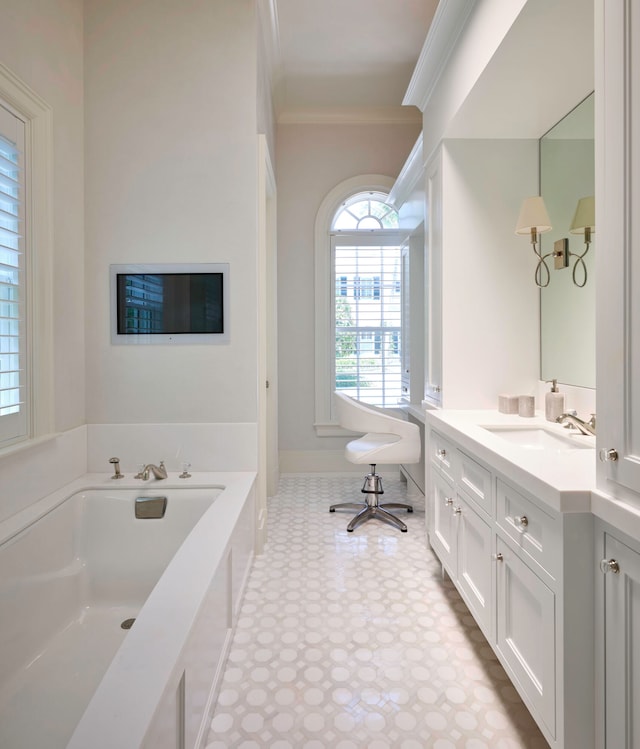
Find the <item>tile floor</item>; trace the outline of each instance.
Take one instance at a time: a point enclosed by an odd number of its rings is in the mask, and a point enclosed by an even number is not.
[[[440,565],[426,545],[423,500],[412,497],[414,514],[401,513],[408,526],[407,534],[379,521],[370,521],[349,534],[345,530],[352,513],[328,513],[330,503],[357,500],[362,481],[355,473],[353,477],[295,475],[283,476],[278,495],[269,502],[268,545],[252,569],[205,749],[544,749],[548,747],[452,584],[442,580]],[[393,475],[384,476],[385,500],[404,501],[405,485]]]

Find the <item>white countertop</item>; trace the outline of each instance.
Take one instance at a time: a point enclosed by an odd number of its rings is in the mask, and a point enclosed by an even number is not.
[[[516,485],[521,487],[558,512],[589,512],[591,508],[591,494],[596,484],[596,464],[595,437],[572,433],[561,425],[549,422],[538,411],[534,417],[526,418],[490,410],[470,411],[443,410],[425,412],[426,424],[458,444]],[[483,426],[543,428],[564,438],[589,446],[575,449],[557,448],[531,449],[509,441],[496,432],[490,431]]]

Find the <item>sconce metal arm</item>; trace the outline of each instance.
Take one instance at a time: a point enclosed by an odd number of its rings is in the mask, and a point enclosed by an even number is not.
[[[538,262],[536,267],[534,276],[536,285],[541,288],[544,288],[548,286],[550,282],[550,270],[546,262],[546,258],[553,256],[552,252],[542,255],[538,250],[536,241],[532,240],[532,244],[534,252],[538,258]],[[546,279],[544,283],[542,281],[543,277]]]
[[[590,248],[591,240],[591,231],[587,228],[585,231],[585,244],[586,248],[582,254],[569,252],[569,255],[577,258],[575,261],[572,272],[572,276],[573,282],[576,286],[581,288],[585,286],[587,282],[587,268],[584,259]],[[576,271],[580,265],[583,275],[583,279],[582,283],[577,282]]]

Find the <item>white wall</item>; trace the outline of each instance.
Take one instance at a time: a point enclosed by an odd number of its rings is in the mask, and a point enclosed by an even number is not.
[[[419,125],[280,125],[277,135],[278,212],[279,432],[281,469],[285,471],[304,463],[311,470],[324,470],[333,458],[342,454],[345,438],[316,438],[314,427],[314,228],[317,211],[324,197],[339,183],[355,175],[377,173],[397,177],[419,134]]]
[[[424,111],[424,152],[427,159],[443,138],[538,138],[563,116],[572,105],[589,94],[594,87],[593,0],[483,0],[476,3]]]
[[[488,64],[521,11],[527,0],[486,0],[476,3],[469,19],[461,34],[424,112],[423,145],[425,160],[428,160],[440,141],[445,136],[451,121],[467,98]]]
[[[87,0],[85,7],[87,371],[87,419],[91,423],[224,422],[255,422],[257,418],[256,200],[257,178],[256,131],[256,17],[252,0],[162,0]],[[109,328],[109,264],[126,262],[229,262],[231,278],[230,345],[173,346],[111,346]]]
[[[528,238],[514,235],[514,229],[522,199],[538,192],[538,144],[536,140],[447,140],[443,150],[443,358],[444,406],[448,408],[497,408],[497,394],[535,394],[539,374],[539,292],[534,282],[535,258]]]

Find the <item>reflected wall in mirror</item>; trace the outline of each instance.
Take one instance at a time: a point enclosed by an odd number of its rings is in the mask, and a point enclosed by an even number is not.
[[[587,281],[583,288],[576,286],[571,275],[576,258],[570,255],[568,267],[556,271],[550,256],[551,278],[549,285],[541,290],[541,380],[557,379],[559,383],[583,387],[595,388],[595,253],[597,249],[597,234],[594,233],[589,251],[584,259],[587,272]],[[584,235],[569,233],[579,199],[594,195],[594,97],[592,93],[540,139],[540,186],[553,229],[542,236],[542,254],[553,252],[555,241],[564,238],[568,239],[570,252],[580,256],[585,250]],[[579,268],[575,273],[581,283],[584,278]]]

